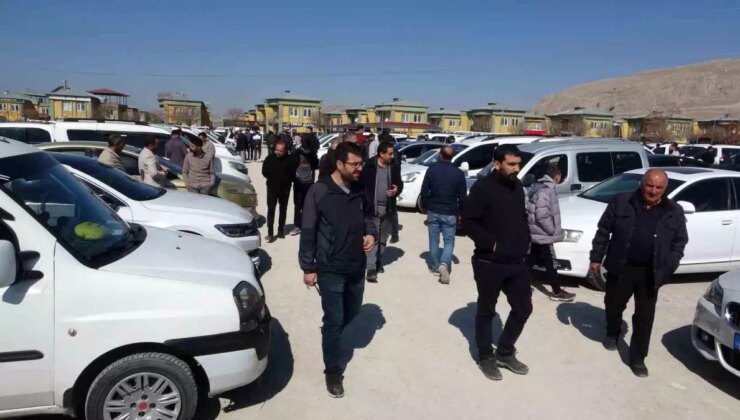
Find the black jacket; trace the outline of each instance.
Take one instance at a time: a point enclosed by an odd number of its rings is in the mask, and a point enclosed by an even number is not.
[[[297,183],[299,182],[296,172],[300,164],[300,159],[302,155],[311,167],[311,171],[315,174],[315,170],[319,168],[319,161],[315,151],[311,150],[307,152],[302,149],[304,148],[300,148],[293,151],[289,156],[291,169],[296,176],[293,181]],[[311,182],[315,181],[313,174]]]
[[[320,144],[319,140],[317,136],[314,132],[309,132],[306,136],[304,140],[307,144],[309,149],[313,151],[314,153],[318,152],[319,148],[320,148]]]
[[[302,270],[307,273],[314,272],[329,272],[343,274],[358,274],[364,271],[366,264],[366,257],[363,249],[364,235],[372,235],[377,238],[371,207],[366,201],[362,186],[356,184],[351,186],[349,195],[345,192],[328,176],[313,184],[306,195],[302,217],[302,225],[299,249],[299,263]]]
[[[319,166],[319,178],[322,178],[326,176],[330,176],[334,172],[336,165],[336,159],[335,150],[330,148],[324,156],[320,159]]]
[[[370,205],[374,207],[375,203],[377,164],[377,156],[366,161],[360,178],[360,182],[363,186]],[[396,211],[396,205],[397,197],[403,192],[403,182],[401,179],[401,167],[393,160],[390,165],[391,179],[391,185],[395,185],[399,188],[395,197],[388,197],[388,210],[391,212]]]
[[[609,273],[618,276],[622,274],[627,263],[627,257],[636,222],[637,206],[642,202],[639,189],[637,192],[620,194],[614,197],[607,207],[598,223],[598,229],[593,240],[590,255],[590,261],[600,263],[604,260],[604,266]],[[682,207],[665,197],[660,205],[665,207],[656,226],[653,248],[653,272],[656,289],[667,282],[678,267],[688,240],[686,221]]]
[[[245,134],[241,133],[237,135],[236,141],[236,145],[235,149],[238,151],[243,151],[247,149],[247,138]]]
[[[530,243],[530,235],[525,206],[525,197],[522,183],[518,179],[510,185],[499,179],[496,170],[489,175],[478,180],[473,186],[462,207],[462,226],[465,232],[475,243],[474,259],[479,259],[514,264],[523,262],[528,252]]]
[[[467,192],[467,187],[464,174],[461,170],[448,161],[441,161],[429,167],[423,180],[420,194],[420,198],[423,207],[428,209],[428,211],[444,215],[458,215],[460,212],[460,208],[465,199]]]
[[[289,191],[295,176],[295,168],[293,165],[294,160],[285,154],[282,158],[278,158],[275,154],[271,154],[264,160],[262,168],[262,174],[266,179],[266,183],[268,190],[276,191]]]

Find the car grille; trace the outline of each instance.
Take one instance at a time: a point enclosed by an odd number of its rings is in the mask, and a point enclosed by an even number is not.
[[[726,363],[735,369],[740,371],[740,350],[735,350],[726,346],[720,345],[720,350]]]
[[[730,302],[726,308],[726,318],[730,325],[736,327],[740,327],[740,303],[734,302]]]

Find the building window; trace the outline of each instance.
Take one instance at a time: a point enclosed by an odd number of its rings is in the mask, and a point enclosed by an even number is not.
[[[308,108],[304,108],[303,111],[303,117],[306,118],[311,118],[312,116],[312,109]]]
[[[402,122],[405,123],[406,123],[410,122],[410,115],[405,113],[403,114],[402,115]]]
[[[47,115],[48,113],[48,109],[44,107],[45,108],[40,108],[40,113],[43,115]]]
[[[0,104],[0,110],[1,110],[5,111],[7,108],[6,104]]]
[[[20,110],[20,106],[17,104],[11,104],[11,111],[15,112],[19,112]]]
[[[592,121],[590,125],[592,130],[596,129],[597,127],[597,122],[593,121]]]
[[[298,117],[298,108],[294,107],[290,107],[289,110],[289,116],[292,117]]]
[[[509,121],[508,118],[509,117],[502,117],[501,120],[501,125],[504,126],[508,126]]]
[[[73,110],[73,106],[72,102],[68,102],[64,101],[62,105],[63,105],[63,111],[66,112],[70,112]]]
[[[416,123],[420,123],[421,121],[421,115],[419,114],[413,114],[413,122]]]
[[[76,108],[78,112],[82,112],[85,111],[85,104],[81,102],[79,102],[76,104]]]

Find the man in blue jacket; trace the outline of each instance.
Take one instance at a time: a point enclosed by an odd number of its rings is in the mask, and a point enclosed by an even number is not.
[[[450,162],[454,154],[452,147],[446,146],[440,150],[438,162],[430,167],[426,174],[422,184],[421,193],[421,202],[428,209],[427,218],[430,254],[429,259],[430,269],[439,274],[439,281],[443,284],[449,284],[457,221],[461,206],[466,197],[467,191],[464,173]],[[440,258],[439,241],[440,232],[444,241],[444,246]]]

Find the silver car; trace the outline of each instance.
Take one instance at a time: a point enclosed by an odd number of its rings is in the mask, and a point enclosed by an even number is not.
[[[692,341],[694,346],[702,356],[709,360],[718,361],[727,370],[740,378],[740,270],[723,274],[712,282],[704,295],[699,299],[692,327]]]

